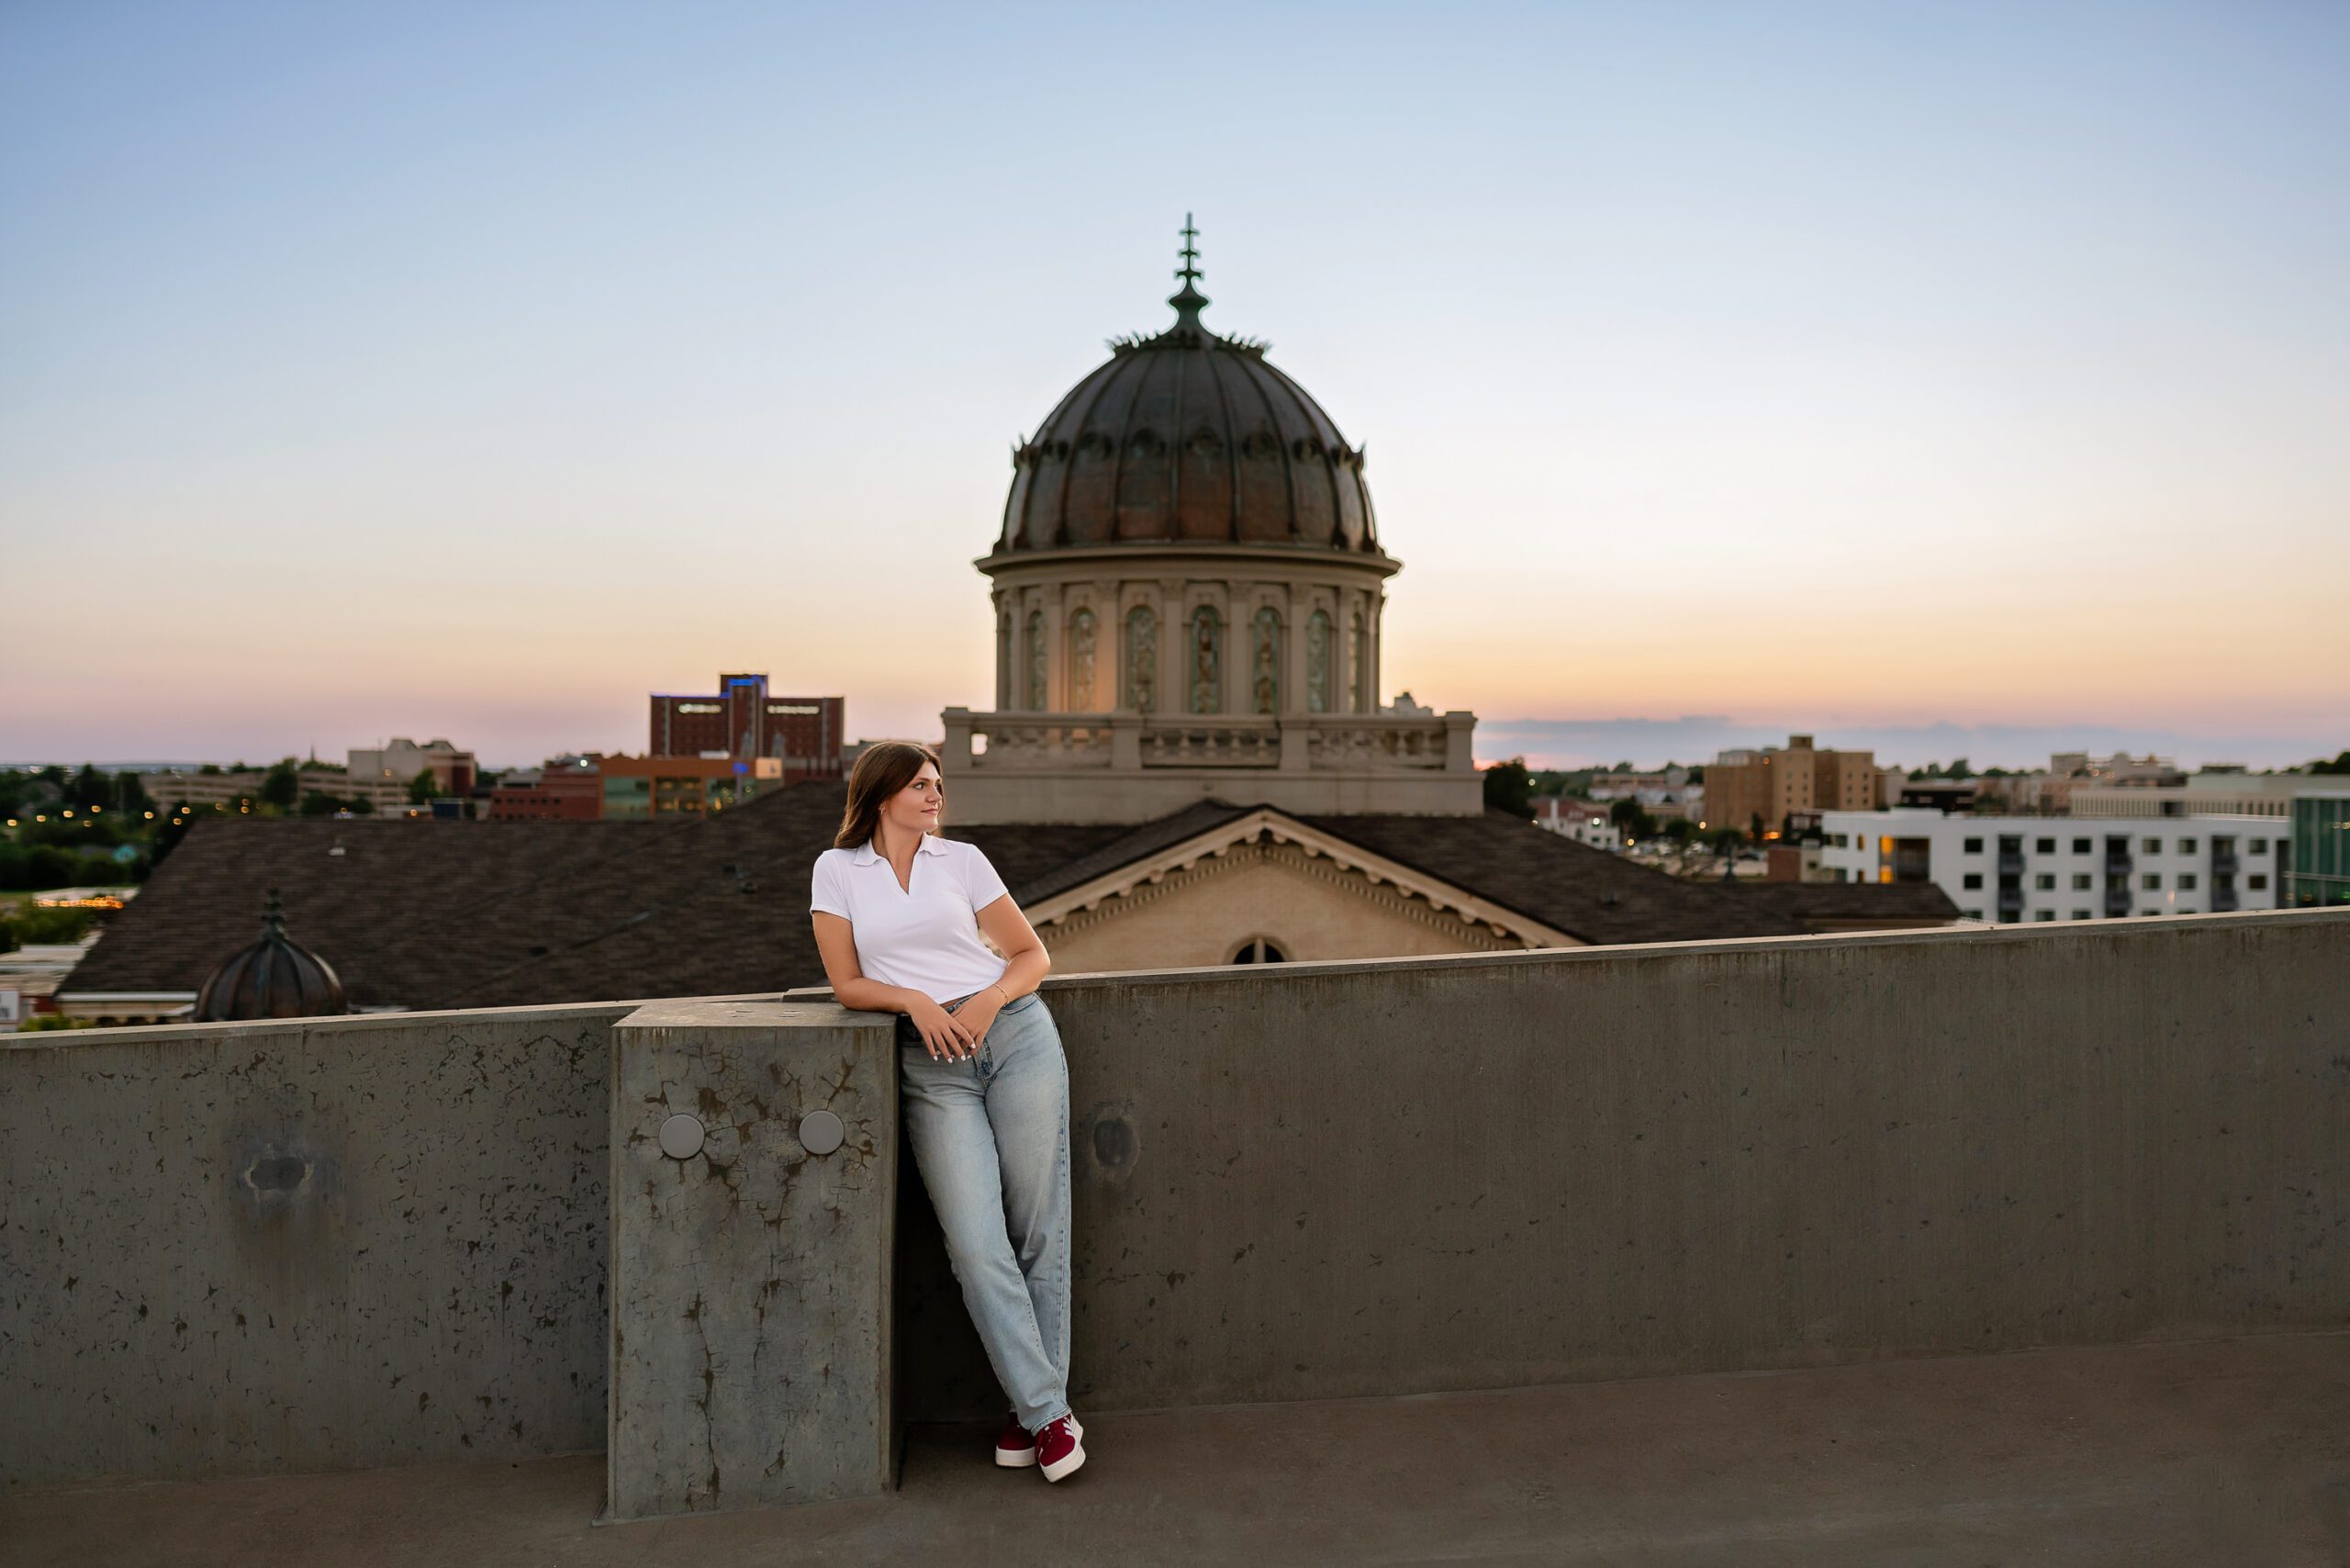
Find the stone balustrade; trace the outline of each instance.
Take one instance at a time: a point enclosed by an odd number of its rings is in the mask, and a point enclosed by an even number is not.
[[[1461,711],[1438,714],[1181,714],[991,712],[946,709],[945,767],[957,823],[1144,821],[1211,795],[1260,801],[1306,814],[1346,811],[1473,815],[1483,810],[1483,784],[1472,754],[1474,715]]]

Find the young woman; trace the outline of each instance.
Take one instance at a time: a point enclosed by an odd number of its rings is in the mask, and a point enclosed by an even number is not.
[[[907,1133],[971,1316],[1013,1411],[994,1447],[997,1464],[1040,1467],[1048,1482],[1062,1479],[1083,1464],[1082,1431],[1067,1401],[1070,1272],[1068,1069],[1056,1025],[1037,988],[1050,966],[1045,948],[985,856],[974,846],[938,835],[944,790],[938,756],[927,746],[889,741],[865,748],[852,769],[842,828],[812,868],[811,906],[815,939],[836,999],[846,1008],[896,1012]],[[981,931],[1006,957],[999,959],[979,939]]]

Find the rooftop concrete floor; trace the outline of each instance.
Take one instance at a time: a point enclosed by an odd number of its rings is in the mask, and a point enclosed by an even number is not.
[[[1058,1485],[990,1463],[990,1428],[917,1428],[896,1496],[765,1512],[591,1528],[603,1486],[599,1456],[184,1484],[92,1487],[0,1502],[0,1562],[10,1568],[103,1565],[577,1565],[689,1562],[696,1568],[940,1560],[964,1563],[1482,1563],[1831,1566],[2350,1563],[2350,1332],[1888,1362],[1830,1369],[1560,1385],[1480,1394],[1091,1416],[1086,1468]]]

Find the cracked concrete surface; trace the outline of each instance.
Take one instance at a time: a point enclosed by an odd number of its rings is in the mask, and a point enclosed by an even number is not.
[[[6,1037],[0,1061],[0,1475],[11,1485],[117,1473],[155,1478],[541,1455],[599,1444],[605,1421],[607,1029],[622,1006],[362,1017]]]
[[[615,1193],[611,1219],[613,1352],[610,1468],[612,1518],[631,1519],[865,1495],[886,1488],[890,1479],[891,1258],[896,1193],[896,1063],[891,1018],[822,1003],[677,1001],[646,1004],[613,1026]],[[667,1116],[694,1115],[704,1126],[701,1148],[682,1160],[664,1155],[655,1134]],[[820,1108],[838,1114],[846,1133],[841,1148],[817,1157],[799,1140],[800,1119]]]
[[[992,1426],[915,1428],[897,1495],[592,1529],[603,1472],[596,1457],[76,1492],[0,1502],[0,1537],[9,1568],[242,1568],[260,1561],[353,1568],[589,1568],[661,1561],[719,1568],[874,1563],[1210,1565],[1513,1564],[1529,1568],[2334,1568],[2350,1558],[2350,1333],[2053,1350],[1753,1374],[1714,1374],[1436,1396],[1086,1416],[1089,1465],[1061,1484],[991,1465]]]

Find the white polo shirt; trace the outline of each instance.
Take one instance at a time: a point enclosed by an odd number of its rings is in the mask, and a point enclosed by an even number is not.
[[[828,848],[818,857],[811,873],[811,908],[849,919],[861,972],[885,984],[916,990],[942,1003],[977,991],[1001,980],[1009,964],[985,945],[979,933],[975,913],[1007,893],[1007,888],[982,852],[974,845],[925,833],[912,860],[908,887],[900,886],[894,868],[867,843],[853,848]]]

